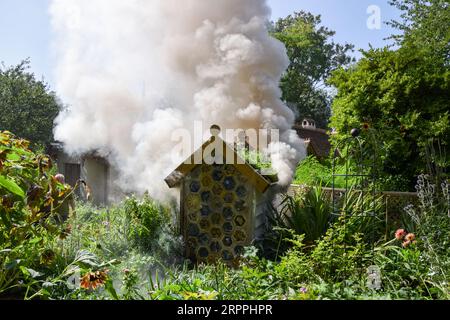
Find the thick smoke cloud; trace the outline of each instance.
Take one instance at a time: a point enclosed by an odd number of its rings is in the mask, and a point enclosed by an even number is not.
[[[161,198],[168,192],[163,180],[175,167],[171,153],[177,142],[170,139],[174,129],[185,128],[192,131],[194,121],[202,121],[205,129],[215,123],[224,128],[276,128],[280,130],[281,143],[270,146],[269,150],[279,150],[272,153],[273,166],[278,172],[281,184],[289,184],[297,163],[305,155],[304,144],[291,129],[294,119],[293,113],[280,100],[279,79],[289,62],[283,45],[268,35],[267,26],[270,11],[264,0],[71,0],[53,0],[50,9],[55,36],[54,46],[57,62],[57,90],[69,107],[56,120],[55,138],[64,143],[67,152],[80,153],[95,150],[102,152],[121,172],[122,184],[127,191],[143,192],[148,190],[152,196]]]

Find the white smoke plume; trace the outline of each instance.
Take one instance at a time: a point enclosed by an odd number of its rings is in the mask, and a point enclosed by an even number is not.
[[[121,172],[123,185],[126,190],[140,192],[149,191],[152,196],[161,198],[169,191],[163,180],[178,164],[172,162],[171,151],[178,142],[170,140],[172,132],[180,127],[192,130],[193,121],[202,121],[206,129],[214,123],[224,128],[276,128],[280,130],[279,153],[272,156],[273,167],[277,170],[281,184],[289,185],[298,161],[305,156],[304,144],[291,129],[295,116],[280,100],[279,80],[289,62],[283,44],[269,36],[267,28],[270,10],[264,0],[59,0],[53,0],[50,9],[55,36],[54,44],[57,62],[56,79],[58,92],[70,107],[56,119],[55,138],[64,143],[66,150],[72,154],[96,150],[108,155],[110,160]]]

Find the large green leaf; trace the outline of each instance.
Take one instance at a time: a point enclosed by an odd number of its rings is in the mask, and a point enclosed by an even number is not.
[[[10,153],[7,155],[7,159],[11,161],[19,161],[20,159],[20,155],[16,153]]]
[[[0,176],[0,187],[1,187],[14,194],[22,198],[22,199],[25,198],[25,193],[14,181],[3,176]]]

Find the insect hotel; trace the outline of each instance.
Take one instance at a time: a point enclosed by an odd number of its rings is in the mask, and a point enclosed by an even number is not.
[[[180,212],[181,231],[185,242],[185,253],[188,258],[197,263],[212,263],[221,259],[227,263],[231,263],[244,252],[244,248],[263,235],[265,231],[266,221],[264,209],[268,201],[264,195],[272,184],[273,177],[264,176],[239,156],[235,150],[219,137],[220,131],[219,126],[212,126],[211,131],[212,137],[198,150],[165,179],[170,188],[180,188],[181,197]],[[207,152],[213,148],[212,154]]]

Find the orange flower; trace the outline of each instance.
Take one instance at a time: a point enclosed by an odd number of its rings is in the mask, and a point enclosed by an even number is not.
[[[107,276],[108,270],[102,270],[104,271],[89,272],[84,275],[81,279],[80,286],[85,289],[88,290],[92,289],[93,290],[97,289],[99,287],[104,285],[107,280],[108,276],[108,274]]]
[[[405,241],[402,243],[402,247],[405,248],[409,247],[411,245],[411,241]]]
[[[407,232],[403,229],[398,229],[395,234],[395,238],[400,241],[404,239],[407,234]]]
[[[416,238],[415,234],[411,233],[410,233],[406,235],[405,240],[408,241],[413,242]]]

